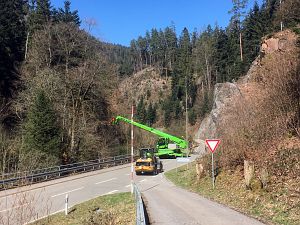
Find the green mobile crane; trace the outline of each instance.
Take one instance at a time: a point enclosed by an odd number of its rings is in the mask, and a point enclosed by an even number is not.
[[[160,137],[157,142],[156,147],[156,155],[161,158],[173,158],[186,156],[187,154],[185,150],[187,148],[188,144],[185,140],[158,130],[145,125],[131,120],[121,116],[117,116],[117,117],[113,119],[113,123],[116,124],[120,121],[124,121],[125,122],[133,125],[137,127],[152,133]]]

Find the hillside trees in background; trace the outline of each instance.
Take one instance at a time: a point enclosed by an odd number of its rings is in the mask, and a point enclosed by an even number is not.
[[[33,35],[32,45],[29,51],[27,64],[24,68],[25,78],[24,76],[27,91],[21,94],[23,103],[21,106],[32,99],[32,94],[36,88],[40,88],[44,90],[48,93],[51,100],[55,103],[55,107],[59,112],[60,123],[62,128],[62,133],[61,140],[64,145],[63,151],[68,157],[70,161],[76,161],[82,159],[88,159],[96,157],[102,149],[98,147],[104,144],[100,138],[100,133],[98,125],[95,121],[107,120],[108,112],[108,104],[105,97],[109,92],[109,88],[114,79],[113,75],[109,78],[106,76],[114,74],[115,68],[107,62],[106,57],[99,51],[100,43],[84,31],[80,30],[76,24],[59,23],[50,26],[50,29],[46,28],[38,32]],[[89,143],[99,144],[88,149],[84,146]],[[98,149],[89,155],[85,151],[95,150],[97,145]],[[48,46],[56,46],[51,48]],[[109,135],[108,131],[105,135]],[[89,141],[85,140],[89,137]]]
[[[51,22],[52,18],[52,7],[50,1],[51,0],[31,0],[33,1],[29,1],[28,6],[28,24],[27,22],[29,35],[33,35],[34,31],[42,29],[45,25]]]
[[[65,1],[64,9],[54,9],[49,0],[40,0],[24,1],[14,0],[12,1],[0,1],[0,12],[1,27],[0,36],[1,108],[1,128],[0,149],[2,157],[1,164],[1,171],[6,172],[19,169],[25,165],[35,167],[51,165],[62,162],[72,162],[119,154],[118,137],[123,136],[106,124],[110,116],[108,98],[111,89],[115,83],[119,68],[119,74],[129,75],[132,71],[132,65],[129,48],[101,42],[80,28],[80,19],[76,10],[72,12],[69,1]],[[37,94],[39,101],[44,101],[45,106],[49,104],[53,109],[53,116],[59,129],[59,150],[54,146],[57,140],[57,136],[52,136],[53,143],[37,137],[46,137],[37,133],[33,125],[36,120],[34,116],[38,116],[37,110],[33,110],[31,103],[36,103]],[[43,164],[29,164],[28,159],[29,154],[34,159],[42,158]],[[109,152],[107,146],[114,146]],[[51,149],[44,146],[53,144]],[[46,128],[39,132],[48,132]],[[45,94],[44,99],[40,91]],[[24,58],[26,59],[21,67]],[[54,120],[49,119],[49,123]]]
[[[273,24],[275,27],[280,25],[280,22],[283,22],[284,27],[288,27],[287,28],[296,26],[297,25],[300,23],[300,1],[298,0],[284,0],[277,6],[277,10],[275,18]]]
[[[132,40],[130,49],[135,72],[139,71],[148,66],[155,66],[161,71],[161,75],[167,79],[172,78],[172,92],[170,97],[164,105],[175,106],[174,110],[169,110],[168,107],[162,107],[165,115],[165,125],[184,111],[185,89],[185,80],[187,77],[187,82],[189,105],[191,111],[195,104],[198,107],[204,103],[205,95],[203,89],[208,89],[209,93],[216,82],[233,82],[246,73],[255,59],[259,54],[262,37],[270,33],[280,30],[280,21],[283,21],[285,27],[289,27],[294,26],[299,23],[299,0],[295,1],[290,0],[282,1],[281,6],[279,0],[272,0],[264,1],[260,7],[256,1],[248,13],[244,12],[248,1],[244,0],[233,0],[232,16],[230,23],[226,28],[214,27],[209,26],[200,32],[196,31],[190,33],[185,27],[179,37],[177,37],[174,25],[169,26],[162,30],[158,30],[154,28],[143,37],[141,36],[136,40]],[[199,98],[194,97],[198,95],[203,96]]]
[[[29,170],[28,165],[32,168],[37,168],[41,167],[54,166],[61,162],[61,151],[60,153],[61,141],[60,128],[58,122],[57,116],[54,110],[53,105],[43,90],[37,90],[36,96],[32,105],[30,106],[27,117],[24,127],[24,148],[23,153],[20,160],[25,168]]]
[[[242,34],[242,20],[246,13],[245,10],[246,4],[247,6],[247,0],[232,0],[233,6],[232,10],[229,12],[233,14],[232,19],[231,17],[232,22],[236,27],[235,29],[237,30],[239,35],[238,34],[239,39],[240,55],[241,61],[243,61],[243,53]]]
[[[25,34],[25,19],[24,2],[20,0],[7,1],[3,0],[0,3],[0,156],[1,154],[0,169],[0,173],[8,172],[12,166],[17,164],[16,156],[20,142],[19,138],[15,136],[16,134],[17,118],[13,111],[12,105],[20,86],[20,74],[19,70],[24,56]]]
[[[144,124],[151,126],[156,122],[157,116],[157,109],[156,105],[153,105],[151,101],[147,106],[144,100],[144,97],[141,97],[138,102],[136,110],[136,117],[138,121]]]
[[[73,11],[71,11],[70,5],[71,7],[71,2],[68,0],[66,1],[64,1],[64,8],[59,8],[58,10],[54,10],[53,13],[54,21],[59,22],[69,23],[73,23],[77,25],[78,26],[80,26],[81,22],[79,17],[78,12],[77,10]]]
[[[22,0],[18,0],[6,1],[2,0],[0,3],[0,44],[0,94],[1,101],[4,101],[4,105],[5,103],[6,99],[10,98],[15,95],[16,88],[19,75],[18,67],[23,59],[24,54],[25,34],[25,14],[24,9],[25,5]]]

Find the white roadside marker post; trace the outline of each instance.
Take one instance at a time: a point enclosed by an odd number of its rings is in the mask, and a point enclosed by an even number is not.
[[[68,194],[66,194],[65,201],[65,215],[68,215],[68,202],[69,198]]]

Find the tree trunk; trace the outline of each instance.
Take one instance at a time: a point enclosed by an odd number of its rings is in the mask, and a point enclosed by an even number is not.
[[[73,156],[75,156],[74,152],[75,154],[74,148],[75,150],[75,131],[76,127],[75,129],[76,123],[76,110],[74,107],[73,111],[72,122],[71,127],[70,142],[70,150],[71,156],[75,157]]]
[[[243,63],[243,54],[242,41],[242,34],[240,31],[239,43],[240,41],[240,54],[241,60]]]
[[[210,77],[209,64],[206,53],[205,51],[205,57],[206,67],[206,71],[207,83],[209,91],[210,89],[210,84],[211,86],[210,81]]]
[[[26,61],[28,52],[28,47],[29,37],[30,33],[28,32],[27,34],[25,48],[25,54],[24,58]]]

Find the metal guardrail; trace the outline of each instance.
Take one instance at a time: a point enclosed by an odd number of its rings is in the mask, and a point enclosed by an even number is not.
[[[146,225],[146,223],[145,212],[143,203],[142,199],[141,194],[136,184],[133,185],[134,189],[136,204],[136,225]]]
[[[110,167],[120,165],[127,163],[131,161],[131,155],[122,155],[118,156],[106,158],[76,163],[63,165],[41,169],[30,171],[19,172],[13,173],[8,173],[0,175],[0,190],[3,189],[12,188],[16,186],[26,185],[28,184],[41,182],[66,176],[76,173],[82,173],[96,170],[101,169],[106,167]]]

